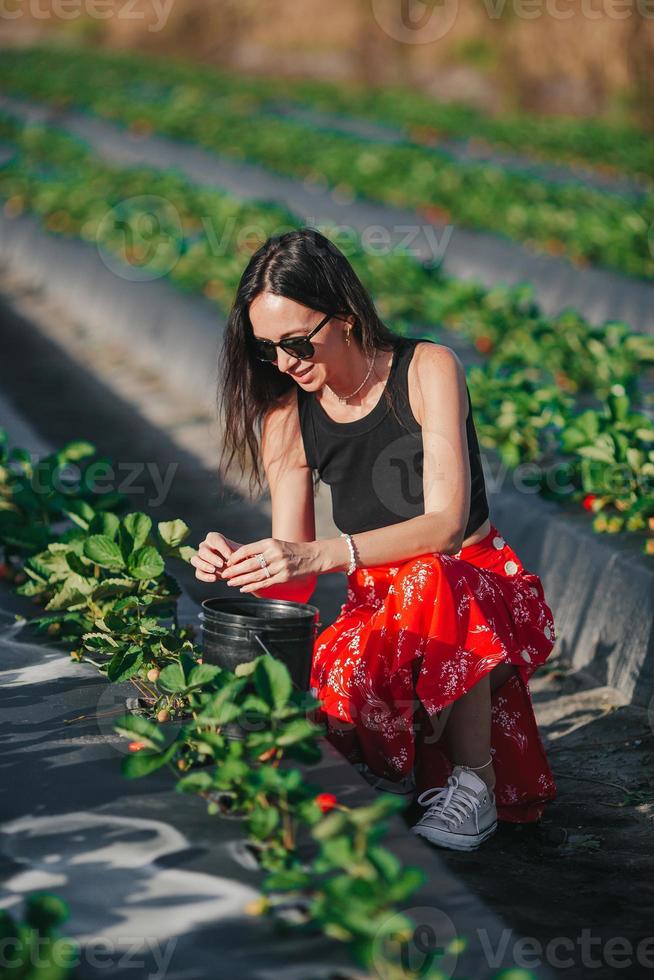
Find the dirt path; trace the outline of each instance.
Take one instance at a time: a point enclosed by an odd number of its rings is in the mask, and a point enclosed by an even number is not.
[[[555,659],[533,677],[531,687],[540,726],[557,779],[558,795],[538,827],[516,828],[506,825],[474,855],[439,852],[456,872],[513,926],[506,943],[518,943],[518,935],[534,938],[515,952],[524,955],[524,968],[544,962],[571,980],[654,976],[654,868],[652,822],[654,815],[654,712],[628,706],[617,692],[564,669]],[[38,295],[0,277],[0,345],[0,388],[47,441],[58,445],[71,438],[87,437],[116,462],[148,461],[152,465],[131,488],[135,506],[147,508],[157,519],[180,515],[192,526],[193,540],[219,519],[221,527],[239,526],[245,541],[270,534],[267,510],[241,501],[236,487],[221,501],[215,467],[217,438],[212,415],[213,391],[187,403],[168,392],[161,379],[130,366],[123,352],[98,343]],[[344,577],[322,576],[315,598],[326,623],[333,620],[344,597]],[[157,480],[151,474],[175,468],[165,499],[157,500]],[[319,537],[331,533],[324,496],[319,503]],[[194,598],[203,598],[202,588],[185,569],[181,577]]]

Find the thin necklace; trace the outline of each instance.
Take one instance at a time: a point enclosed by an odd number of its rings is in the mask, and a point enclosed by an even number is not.
[[[367,374],[362,382],[353,392],[346,396],[338,395],[326,382],[325,385],[338,399],[340,403],[345,403],[359,391],[364,386],[372,371],[375,355],[373,354],[371,358]]]

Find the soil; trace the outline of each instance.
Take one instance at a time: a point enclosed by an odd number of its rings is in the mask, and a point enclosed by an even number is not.
[[[520,943],[526,969],[544,962],[567,978],[651,977],[654,972],[654,861],[652,839],[654,808],[654,715],[629,704],[621,694],[569,669],[555,654],[529,682],[539,723],[559,790],[539,825],[502,825],[477,853],[465,854],[440,850],[441,857],[511,926],[506,942]],[[218,453],[217,435],[212,413],[213,391],[185,399],[167,389],[164,380],[129,364],[129,354],[96,341],[39,293],[0,274],[0,389],[45,441],[57,446],[73,438],[88,438],[117,463],[144,460],[159,467],[174,466],[174,476],[164,500],[152,505],[156,491],[147,467],[127,492],[136,509],[146,509],[157,520],[182,516],[191,527],[194,544],[210,529],[223,529],[245,542],[270,535],[268,502],[243,499],[237,485],[222,489],[215,470]],[[344,576],[323,576],[314,597],[326,625],[334,618],[344,597]],[[192,577],[192,568],[181,567],[179,578],[197,602],[210,593]],[[317,501],[319,537],[331,534],[324,496]]]

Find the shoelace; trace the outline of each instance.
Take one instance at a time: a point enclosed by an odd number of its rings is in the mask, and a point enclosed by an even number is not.
[[[449,775],[447,788],[433,788],[425,791],[418,796],[417,802],[429,808],[426,815],[437,815],[453,826],[459,825],[467,817],[479,809],[481,802],[478,798],[459,788],[459,779],[455,776]]]

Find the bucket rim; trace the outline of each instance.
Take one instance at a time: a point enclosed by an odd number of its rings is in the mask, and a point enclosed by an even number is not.
[[[252,597],[240,598],[236,596],[219,596],[202,600],[201,605],[204,616],[209,621],[220,622],[237,625],[252,626],[274,622],[274,618],[252,615],[240,612],[231,612],[227,609],[215,609],[209,604],[216,602],[251,605],[254,611],[262,603],[266,603],[268,609],[281,606],[282,609],[297,610],[297,615],[279,616],[277,622],[284,625],[297,624],[318,619],[320,614],[319,608],[311,604],[294,602],[290,600],[269,600]],[[228,617],[227,622],[221,617]]]

